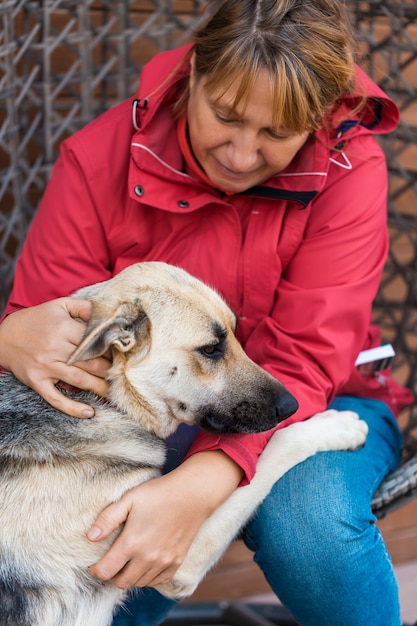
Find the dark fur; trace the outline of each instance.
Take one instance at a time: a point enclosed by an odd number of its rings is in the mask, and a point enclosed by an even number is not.
[[[148,461],[143,462],[141,456],[105,455],[103,450],[111,451],[111,431],[101,428],[100,416],[87,420],[73,418],[52,408],[45,400],[10,374],[0,375],[0,511],[11,504],[9,499],[15,497],[15,525],[26,523],[19,515],[19,490],[14,497],[10,490],[15,482],[27,480],[30,486],[32,471],[42,471],[42,467],[65,466],[84,481],[94,481],[94,475],[107,476],[110,483],[119,476],[125,476],[143,469],[159,474],[165,459],[165,443],[157,436],[142,429],[140,425],[120,414],[124,435],[129,441],[136,440],[138,449],[144,448]],[[24,560],[16,562],[13,550],[7,549],[8,537],[4,535],[4,528],[0,528],[0,625],[5,626],[34,626],[34,616],[41,605],[55,595],[59,597],[62,592],[58,584],[56,588],[43,579],[41,566],[38,571],[28,559],[26,569]],[[78,590],[79,595],[94,595],[111,585],[92,578],[87,571],[79,573]],[[76,392],[67,395],[95,407],[97,414],[106,409],[107,402],[90,393]],[[59,478],[51,487],[52,491],[49,495],[53,501],[55,491],[60,489]],[[92,443],[101,450],[94,453]],[[38,498],[48,497],[48,493],[41,493]],[[63,498],[71,498],[71,493],[66,493]],[[62,611],[65,616],[66,608],[63,602]],[[42,523],[39,519],[32,523]],[[152,449],[151,459],[148,452]]]
[[[89,566],[99,560],[116,538],[120,528],[104,541],[89,542],[85,536],[101,510],[136,485],[160,475],[165,459],[165,440],[181,422],[197,424],[215,433],[256,432],[269,429],[296,410],[297,402],[280,383],[248,358],[234,336],[235,317],[217,293],[179,269],[159,263],[134,264],[109,281],[83,289],[78,296],[92,300],[93,310],[83,338],[67,364],[113,352],[113,364],[109,371],[110,393],[108,402],[88,393],[72,396],[95,407],[95,418],[77,420],[56,410],[11,375],[0,375],[0,626],[109,626],[114,608],[123,601],[125,593],[109,582],[101,582],[89,574]],[[190,595],[208,570],[213,566],[277,480],[292,467],[320,450],[353,449],[365,442],[366,424],[350,413],[332,411],[275,432],[259,459],[255,476],[250,484],[237,490],[202,524],[183,562],[172,579],[157,588],[170,598]]]
[[[92,577],[87,569],[108,550],[121,528],[105,541],[89,542],[85,536],[99,512],[134,486],[160,475],[166,456],[164,439],[182,422],[196,423],[216,433],[253,432],[269,429],[297,408],[295,400],[283,386],[248,359],[234,336],[235,317],[219,295],[181,270],[161,263],[145,263],[131,266],[107,282],[84,288],[77,296],[92,300],[93,311],[83,339],[68,363],[96,357],[112,350],[113,365],[109,373],[110,401],[80,392],[70,395],[95,407],[95,418],[76,419],[58,411],[9,373],[0,377],[0,624],[7,626],[108,626],[114,606],[123,600],[125,592]]]

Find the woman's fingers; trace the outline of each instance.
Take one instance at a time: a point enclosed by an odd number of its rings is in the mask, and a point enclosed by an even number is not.
[[[66,298],[61,300],[63,300],[63,304],[71,318],[83,320],[85,322],[90,320],[92,310],[92,306],[91,301],[74,298]]]
[[[102,580],[110,580],[117,586],[124,589],[133,586],[145,586],[167,582],[173,575],[183,561],[200,523],[198,514],[191,514],[184,516],[183,506],[177,507],[176,500],[181,500],[181,497],[176,498],[172,491],[171,482],[164,476],[146,482],[126,492],[119,501],[106,507],[98,517],[87,535],[91,541],[99,541],[106,538],[123,524],[122,531],[109,549],[99,561],[90,567],[90,573]]]
[[[61,298],[10,314],[0,325],[0,365],[13,372],[17,378],[40,394],[53,407],[74,417],[91,417],[94,413],[93,409],[84,403],[73,400],[55,386],[58,381],[85,391],[90,391],[99,396],[106,396],[108,392],[108,385],[105,379],[110,363],[108,358],[102,357],[68,366],[67,361],[84,335],[86,322],[91,316],[91,305],[90,301],[68,298]]]
[[[73,400],[66,395],[61,391],[49,380],[46,380],[41,383],[33,387],[48,403],[56,409],[70,416],[78,418],[90,418],[94,416],[94,410],[90,405]]]

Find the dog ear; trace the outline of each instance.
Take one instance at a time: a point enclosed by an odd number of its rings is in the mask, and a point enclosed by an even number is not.
[[[94,311],[83,338],[67,362],[69,366],[80,360],[86,360],[101,356],[112,346],[121,352],[127,352],[144,340],[150,335],[150,321],[146,314],[138,304],[127,302],[119,305],[110,317],[104,318]]]

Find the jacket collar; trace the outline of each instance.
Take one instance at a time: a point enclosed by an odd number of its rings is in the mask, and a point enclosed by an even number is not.
[[[248,190],[240,195],[289,200],[295,200],[305,207],[324,185],[332,155],[332,150],[337,150],[341,140],[346,141],[362,133],[384,133],[392,131],[398,123],[399,113],[395,103],[357,66],[356,71],[356,88],[354,94],[342,97],[332,113],[332,122],[327,129],[320,130],[302,148],[286,169],[261,185]],[[175,124],[171,114],[171,106],[178,96],[182,81],[189,77],[192,44],[178,49],[161,53],[153,58],[143,69],[138,93],[133,106],[133,119],[136,130],[132,140],[132,161],[144,172],[161,173],[161,179],[166,180],[166,173],[171,183],[187,184],[187,188],[193,187],[197,195],[208,186],[183,173],[182,155],[178,147]],[[353,115],[349,118],[349,113],[364,97],[366,93],[366,114],[360,122]],[[334,158],[341,158],[338,152]],[[156,116],[155,124],[150,124]]]

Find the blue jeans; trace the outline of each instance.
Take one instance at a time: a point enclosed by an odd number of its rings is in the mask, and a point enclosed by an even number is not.
[[[350,409],[356,411],[369,424],[369,432],[365,448],[352,452],[330,452],[320,453],[295,467],[278,481],[244,532],[245,543],[254,553],[254,559],[260,566],[273,590],[302,626],[401,626],[397,584],[390,557],[375,522],[370,505],[373,493],[387,474],[399,465],[401,453],[401,435],[392,413],[384,403],[374,400],[338,396],[330,407],[337,409]],[[155,626],[161,622],[174,603],[151,589],[143,589],[114,617],[113,626]]]

